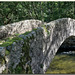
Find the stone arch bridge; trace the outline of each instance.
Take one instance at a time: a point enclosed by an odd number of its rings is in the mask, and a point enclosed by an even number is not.
[[[36,22],[36,19],[35,21],[31,20],[26,22],[27,21],[22,21],[17,23],[14,25],[9,25],[11,26],[7,25],[9,26],[6,25],[6,27],[2,27],[5,31],[5,28],[10,28],[8,29],[10,30],[6,29],[8,33],[4,32],[1,28],[0,31],[1,31],[0,33],[1,39],[3,36],[1,36],[3,32],[3,35],[5,34],[5,35],[11,32],[13,33],[14,31],[15,33],[19,32],[19,27],[22,27],[23,29],[20,29],[21,34],[19,36],[17,36],[21,39],[20,40],[14,41],[12,44],[8,45],[0,45],[0,54],[2,58],[3,56],[3,60],[0,61],[3,61],[4,60],[3,64],[2,64],[0,69],[0,73],[2,73],[4,69],[7,73],[12,73],[13,71],[18,69],[18,67],[22,67],[26,72],[27,67],[27,65],[32,72],[33,73],[37,74],[41,73],[45,73],[45,72],[48,68],[57,51],[61,45],[65,40],[67,38],[71,36],[75,36],[75,20],[70,18],[61,18],[63,19],[59,19],[49,22],[50,23],[46,23],[39,21]],[[33,28],[38,28],[33,30],[27,34],[23,34],[21,33],[25,33],[27,31],[21,32],[26,29],[24,29],[24,23],[25,24],[31,24],[32,26],[35,25],[37,26]],[[18,25],[18,23],[19,25],[18,27],[17,25],[17,29],[15,28],[16,24]],[[35,24],[32,24],[33,23]],[[9,54],[6,54],[7,53]]]

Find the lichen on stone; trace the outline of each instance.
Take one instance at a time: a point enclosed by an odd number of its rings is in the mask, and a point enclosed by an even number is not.
[[[46,31],[48,36],[50,33],[47,28],[49,28],[45,26],[47,25],[44,25],[42,26],[45,31],[45,33]]]

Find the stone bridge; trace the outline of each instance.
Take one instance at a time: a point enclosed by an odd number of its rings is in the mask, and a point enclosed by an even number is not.
[[[4,61],[2,65],[1,63],[0,73],[2,73],[3,69],[6,73],[13,73],[19,68],[20,68],[24,69],[25,73],[29,73],[29,71],[27,69],[28,66],[28,69],[32,71],[32,73],[38,74],[41,73],[45,73],[48,68],[49,67],[51,62],[55,55],[61,45],[67,38],[71,36],[75,36],[75,20],[70,18],[61,18],[63,19],[59,19],[49,22],[51,23],[43,23],[38,21],[39,24],[40,24],[40,28],[38,24],[37,27],[36,28],[38,29],[33,30],[27,34],[22,34],[21,32],[21,35],[17,36],[21,39],[16,41],[15,41],[10,45],[8,46],[0,45],[0,49],[1,57],[4,59],[2,60],[1,61],[5,60]],[[21,28],[20,32],[24,31]],[[10,53],[6,54],[6,51]],[[10,31],[7,28],[8,32]],[[34,26],[36,24],[35,22]],[[25,32],[26,31],[22,32],[25,33]],[[12,28],[11,30],[13,30]],[[22,27],[22,24],[21,25]]]

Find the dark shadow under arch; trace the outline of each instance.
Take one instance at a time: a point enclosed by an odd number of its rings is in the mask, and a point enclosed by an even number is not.
[[[62,43],[57,52],[58,53],[62,52],[75,51],[75,36],[71,36],[67,38],[66,39],[63,43]],[[66,49],[66,50],[65,51],[65,49]]]
[[[69,69],[70,71],[65,70],[65,72],[64,71],[65,66],[68,66],[66,67],[67,68],[67,67],[71,67],[69,64],[71,64],[67,62],[72,62],[73,59],[73,62],[75,62],[74,60],[75,60],[74,58],[75,58],[75,36],[71,36],[65,39],[64,42],[61,45],[57,51],[56,54],[54,57],[52,61],[50,64],[49,68],[47,70],[46,73],[49,73],[49,70],[51,71],[50,73],[52,74],[52,73],[57,73],[57,71],[56,70],[58,70],[59,72],[58,73],[62,74],[61,73],[68,73],[69,75],[71,73],[75,74],[75,71],[74,70],[72,71],[72,70],[70,70],[71,68]],[[64,62],[66,65],[64,66],[64,68],[60,68],[60,60],[62,65],[61,66],[63,67]],[[59,67],[58,66],[56,67],[55,64],[57,65],[59,65]],[[55,70],[56,72],[54,72],[54,70]],[[63,72],[61,72],[63,70]],[[66,60],[66,63],[65,63]],[[73,68],[73,65],[72,65]],[[64,61],[62,62],[62,61]],[[56,63],[54,64],[54,63]],[[55,69],[53,70],[53,69]],[[52,71],[53,70],[53,72]],[[62,70],[60,71],[60,70]],[[62,64],[63,63],[63,64]],[[72,64],[72,63],[71,63]],[[75,67],[75,66],[74,66]]]

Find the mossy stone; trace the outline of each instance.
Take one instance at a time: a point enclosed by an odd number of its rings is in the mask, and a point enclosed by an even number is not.
[[[5,51],[5,55],[9,55],[10,53],[10,51],[6,50]]]

